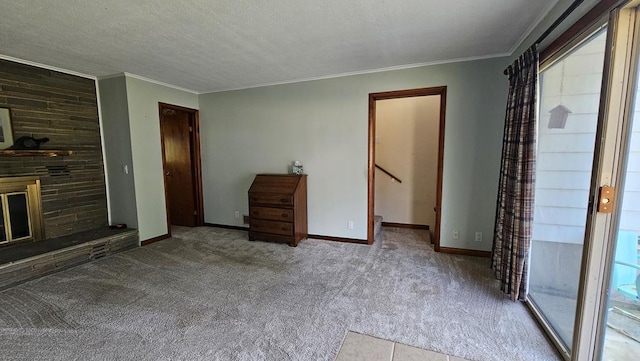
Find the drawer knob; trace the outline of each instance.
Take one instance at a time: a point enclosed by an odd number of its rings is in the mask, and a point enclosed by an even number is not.
[[[284,213],[281,215],[283,218],[287,218],[288,216],[288,214]]]
[[[288,203],[289,201],[290,200],[286,198],[282,198],[279,200],[283,203]]]
[[[286,227],[281,227],[281,230],[284,231],[288,231],[288,228]]]

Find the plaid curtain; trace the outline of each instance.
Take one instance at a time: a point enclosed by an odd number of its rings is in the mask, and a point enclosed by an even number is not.
[[[504,292],[510,295],[512,300],[525,300],[527,285],[528,260],[531,241],[531,226],[533,219],[536,152],[536,105],[538,77],[538,55],[537,46],[533,46],[504,71],[509,78],[509,91],[505,121],[500,175],[493,240],[492,259],[492,266]]]

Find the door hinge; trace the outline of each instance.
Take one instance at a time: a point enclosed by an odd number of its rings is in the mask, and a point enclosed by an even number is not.
[[[189,132],[193,132],[193,127],[191,126],[189,126]]]
[[[607,186],[600,187],[598,206],[598,213],[612,213],[615,205],[615,187]]]
[[[194,210],[194,215],[197,215],[197,210]]]

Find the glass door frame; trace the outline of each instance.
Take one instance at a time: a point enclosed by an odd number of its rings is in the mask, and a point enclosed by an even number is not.
[[[609,19],[606,15],[600,17],[590,25],[582,30],[579,35],[573,38],[562,47],[560,51],[555,52],[554,55],[546,59],[540,64],[539,74],[541,74],[573,54],[575,50],[591,40],[600,33],[601,29],[607,28],[605,53],[600,93],[600,99],[602,99],[606,89],[604,85],[607,76],[606,72],[607,66],[607,55],[610,51],[610,38]],[[542,326],[557,349],[565,360],[571,360],[572,350],[575,350],[575,344],[573,340],[568,340],[568,345],[562,339],[545,314],[542,306],[532,297],[527,296],[526,304],[532,312],[534,316]],[[598,139],[601,139],[603,119],[602,116],[602,101],[598,107],[596,134],[594,138],[595,145],[594,145],[592,166],[589,178],[589,194],[588,199],[590,204],[593,179],[596,168],[596,164],[599,157]],[[587,242],[586,238],[589,231],[589,225],[585,219],[585,229],[583,237],[581,261],[578,278],[579,284],[582,283],[581,277],[584,260],[584,256],[587,252]],[[576,314],[579,313],[579,306],[581,295],[579,290],[577,296]],[[587,216],[591,209],[590,205],[587,210]],[[573,335],[575,340],[575,321]]]
[[[623,187],[621,173],[624,169],[629,140],[630,114],[633,105],[638,55],[638,46],[634,46],[634,40],[638,40],[637,12],[633,6],[637,6],[639,1],[635,0],[623,6],[616,8],[602,17],[597,24],[588,28],[585,34],[591,34],[600,26],[608,25],[607,42],[600,100],[597,130],[585,234],[572,347],[571,353],[562,348],[564,358],[574,361],[583,360],[599,360],[602,356],[608,294],[619,215],[622,203],[618,200],[614,207],[614,213],[602,213],[598,211],[600,187],[615,186],[618,199],[620,191]],[[574,39],[574,46],[586,37]]]
[[[579,282],[573,338],[570,351],[551,325],[535,301],[527,296],[526,304],[536,319],[540,323],[552,342],[566,361],[574,360],[573,355],[575,355],[579,316],[581,312],[581,301],[584,295],[583,284],[584,284],[585,260],[587,256],[587,250],[590,246],[589,237],[591,230],[589,220],[592,208],[594,189],[594,181],[601,155],[600,147],[603,131],[603,100],[607,91],[608,74],[611,44],[612,28],[608,14],[599,17],[590,25],[581,30],[579,34],[566,43],[560,50],[555,52],[551,57],[544,59],[540,65],[539,73],[543,72],[562,60],[604,28],[607,27],[607,42],[605,50],[604,68],[598,113],[597,125],[589,194],[589,203],[586,222]]]
[[[613,213],[598,213],[596,205],[589,216],[592,227],[591,239],[589,252],[591,256],[587,263],[583,264],[584,284],[583,306],[578,311],[576,327],[580,335],[573,339],[578,351],[573,360],[600,360],[603,355],[610,286],[622,206],[622,199],[625,179],[624,174],[627,164],[637,87],[640,31],[639,1],[632,1],[624,7],[611,11],[612,37],[609,46],[611,56],[607,64],[608,77],[606,96],[602,96],[601,103],[605,102],[605,124],[607,128],[603,138],[600,167],[592,185],[601,186],[613,185],[616,189]],[[598,201],[595,193],[593,200]]]
[[[603,276],[606,272],[606,258],[609,236],[614,230],[612,213],[598,213],[598,190],[604,186],[614,186],[618,183],[616,178],[620,152],[617,146],[621,140],[620,123],[622,112],[618,104],[624,103],[625,92],[621,91],[624,80],[624,75],[619,67],[612,66],[622,57],[626,58],[627,47],[614,48],[613,44],[621,41],[620,36],[621,23],[617,8],[610,15],[602,93],[600,99],[600,107],[594,164],[589,199],[589,206],[580,280],[571,360],[594,360],[596,346],[599,334],[598,313],[605,300],[603,293],[606,283]]]

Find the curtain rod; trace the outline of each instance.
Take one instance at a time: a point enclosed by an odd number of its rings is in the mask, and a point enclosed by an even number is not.
[[[554,31],[570,14],[584,2],[584,0],[574,0],[571,4],[543,33],[531,46],[538,45]],[[503,71],[506,76],[508,73],[508,68]]]
[[[551,24],[549,28],[537,39],[533,45],[539,44],[550,34],[579,6],[585,1],[583,0],[574,0],[572,4],[565,10],[555,22]]]

